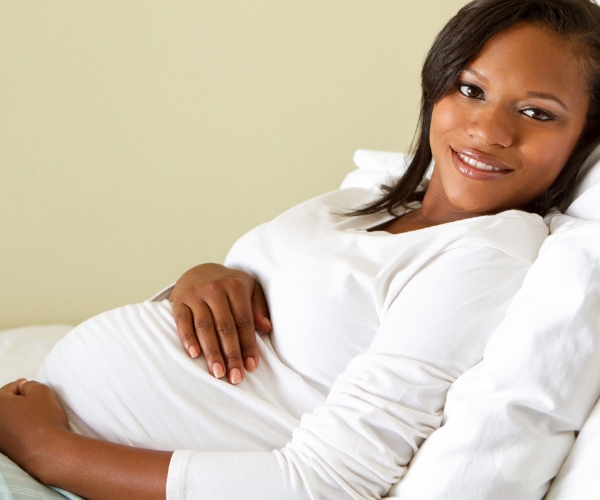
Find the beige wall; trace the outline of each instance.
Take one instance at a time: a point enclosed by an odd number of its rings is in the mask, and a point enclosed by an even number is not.
[[[197,262],[222,261],[230,244],[243,232],[303,200],[336,187],[351,167],[355,148],[405,150],[411,141],[419,100],[418,75],[423,58],[436,32],[466,0],[237,0],[205,1],[111,0],[94,1],[0,0],[0,328],[38,323],[77,322],[103,310],[147,298]]]

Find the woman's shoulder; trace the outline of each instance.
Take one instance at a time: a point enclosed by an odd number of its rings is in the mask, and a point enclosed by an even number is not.
[[[518,210],[509,210],[493,215],[475,217],[460,222],[465,224],[460,231],[462,235],[456,242],[462,246],[483,246],[492,247],[514,258],[531,263],[536,259],[540,248],[549,233],[549,229],[542,218],[538,215]]]

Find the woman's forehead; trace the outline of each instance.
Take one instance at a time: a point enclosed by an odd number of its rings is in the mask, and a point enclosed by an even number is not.
[[[574,43],[537,24],[520,23],[499,33],[490,39],[466,69],[471,69],[483,79],[499,79],[519,85],[530,91],[540,93],[558,93],[571,100],[577,100],[586,95],[586,73],[581,60],[577,55]]]

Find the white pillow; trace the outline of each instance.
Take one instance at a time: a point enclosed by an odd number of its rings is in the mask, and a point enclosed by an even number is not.
[[[579,434],[569,455],[552,485],[545,500],[585,500],[598,498],[600,490],[600,436],[600,403],[597,403]]]
[[[353,160],[357,168],[349,173],[343,181],[340,187],[341,189],[357,187],[362,188],[368,188],[389,183],[401,176],[408,166],[408,155],[402,153],[359,149],[354,154]]]
[[[598,498],[600,490],[600,437],[600,402],[598,402],[588,417],[567,459],[561,468],[548,493],[546,500],[585,500]],[[582,170],[577,191],[574,200],[566,212],[573,216],[582,218],[600,220],[600,147],[598,147],[590,157]],[[600,304],[596,304],[597,309],[600,309]]]
[[[578,181],[578,186],[575,193],[574,200],[566,211],[567,215],[587,220],[600,220],[600,145],[592,153],[580,171]]]

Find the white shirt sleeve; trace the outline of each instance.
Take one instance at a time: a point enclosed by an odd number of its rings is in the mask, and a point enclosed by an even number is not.
[[[404,479],[391,490],[390,498],[417,500],[426,499],[465,500],[538,500],[543,497],[574,442],[574,431],[581,428],[600,391],[600,222],[579,221],[561,216],[563,226],[546,240],[522,287],[508,309],[505,318],[490,338],[482,362],[460,377],[449,392],[444,415],[444,425],[427,440],[416,455]]]
[[[346,499],[381,498],[404,474],[408,463],[419,446],[440,425],[447,391],[454,380],[480,360],[490,334],[502,318],[510,301],[521,285],[530,264],[509,256],[497,249],[485,247],[464,247],[448,250],[428,261],[404,287],[383,317],[375,338],[367,352],[354,358],[335,382],[325,403],[304,416],[290,443],[282,449],[271,452],[230,452],[176,451],[170,465],[167,487],[169,500],[191,500],[216,498],[273,499]]]

